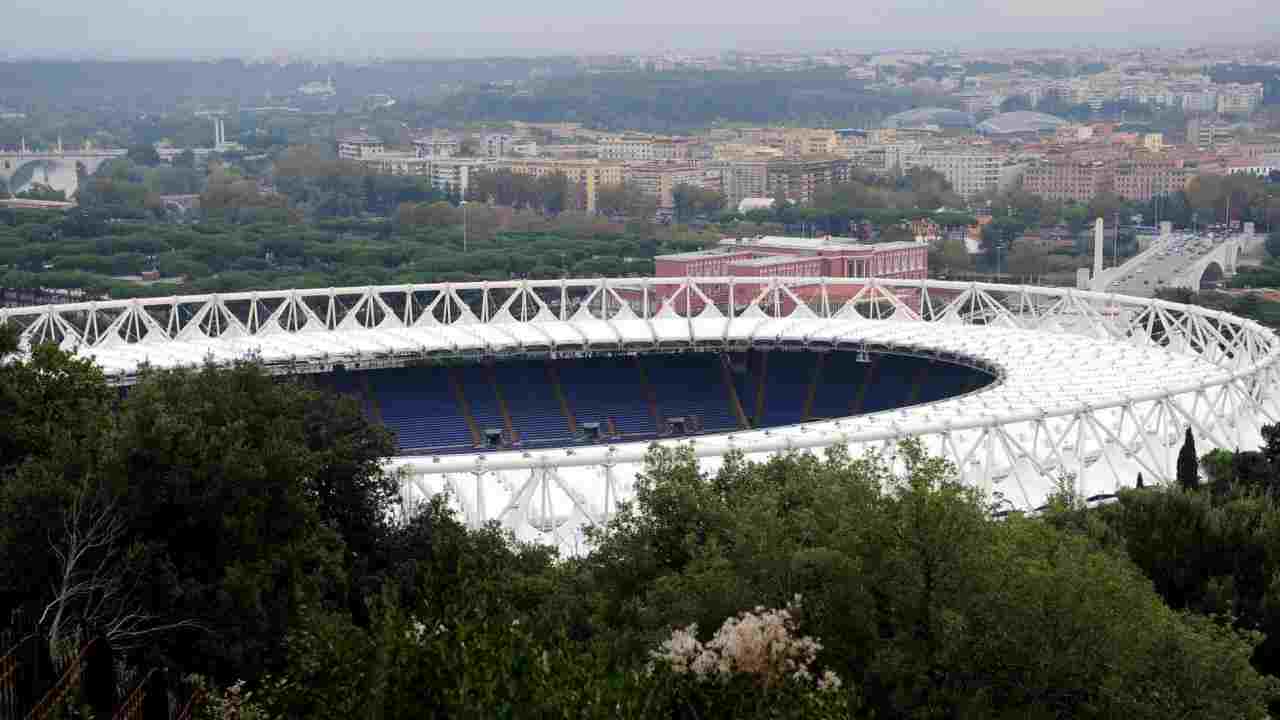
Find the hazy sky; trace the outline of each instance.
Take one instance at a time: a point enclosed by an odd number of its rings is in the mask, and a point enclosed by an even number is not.
[[[688,49],[801,50],[826,48],[881,49],[892,47],[978,48],[1092,45],[1111,46],[1221,44],[1275,38],[1280,27],[1274,0],[943,0],[907,0],[890,5],[866,0],[796,0],[792,2],[743,2],[739,0],[648,0],[623,3],[594,0],[488,0],[484,2],[433,2],[429,0],[309,0],[128,0],[0,0],[0,39],[9,57],[38,55],[185,56],[265,54],[270,52],[454,56],[655,51]]]

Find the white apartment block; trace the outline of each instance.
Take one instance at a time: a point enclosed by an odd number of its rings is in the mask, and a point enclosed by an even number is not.
[[[339,138],[337,142],[337,154],[339,158],[351,160],[362,160],[385,152],[385,145],[383,141],[363,133],[358,133]]]
[[[924,167],[937,171],[945,177],[956,193],[966,198],[971,198],[983,192],[998,188],[1001,184],[1003,160],[999,155],[984,150],[940,146],[922,148],[917,152],[904,155],[901,167],[905,171],[915,167]]]
[[[630,162],[649,162],[655,160],[655,145],[653,137],[641,135],[614,135],[600,138],[598,142],[598,156],[600,160]]]
[[[1217,98],[1217,112],[1223,114],[1250,114],[1262,103],[1264,90],[1261,83],[1255,84],[1231,84],[1219,86]]]
[[[457,138],[446,136],[433,136],[413,140],[413,145],[418,156],[424,158],[450,158],[460,154],[461,143]]]
[[[475,173],[488,170],[496,166],[496,161],[489,158],[438,158],[430,161],[429,170],[430,179],[433,187],[439,190],[448,192],[452,191],[465,198],[470,187],[471,180]]]

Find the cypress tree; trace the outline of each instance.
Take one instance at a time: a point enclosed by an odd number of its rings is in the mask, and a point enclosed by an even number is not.
[[[1136,489],[1144,489],[1145,485],[1144,484],[1144,480],[1143,476],[1141,472],[1139,472],[1137,477],[1136,484]]]
[[[1198,467],[1198,457],[1193,436],[1189,426],[1186,431],[1184,442],[1179,452],[1177,460],[1177,478],[1179,485],[1185,489],[1194,490],[1199,486]]]

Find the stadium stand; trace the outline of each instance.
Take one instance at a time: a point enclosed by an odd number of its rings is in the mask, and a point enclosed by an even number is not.
[[[446,368],[398,368],[358,373],[334,373],[333,378],[348,377],[357,388],[361,374],[367,378],[369,388],[381,410],[383,422],[396,433],[398,446],[402,450],[431,449],[460,451],[473,449],[473,441],[465,419],[449,389]]]
[[[562,388],[579,424],[598,421],[604,428],[611,423],[621,435],[653,435],[657,429],[643,393],[639,372],[632,357],[599,357],[566,362],[558,365]]]
[[[763,364],[757,364],[757,369],[763,368],[765,377],[763,385],[763,414],[757,419],[756,426],[761,427],[799,423],[804,419],[804,403],[816,360],[815,354],[798,352],[770,352]]]
[[[495,378],[502,393],[515,430],[522,444],[527,446],[563,444],[570,436],[568,424],[545,371],[545,363],[523,361],[496,365],[494,369]]]
[[[587,441],[578,428],[598,423],[603,438],[646,439],[669,433],[668,418],[686,418],[686,432],[728,432],[741,426],[727,383],[732,385],[744,415],[758,428],[886,410],[917,402],[931,402],[976,388],[992,379],[986,373],[957,365],[909,356],[871,354],[861,360],[852,352],[817,353],[755,350],[743,353],[679,353],[638,356],[603,356],[549,361],[524,359],[455,367],[420,367],[334,373],[316,378],[321,385],[358,398],[366,412],[395,431],[401,453],[467,453],[487,443],[486,431],[500,431],[502,447],[558,447]]]
[[[486,364],[453,369],[464,389],[467,403],[478,429],[483,433],[492,430],[501,430],[507,443],[512,441],[510,430],[491,381],[494,369]]]
[[[736,429],[738,425],[733,414],[717,363],[708,361],[716,357],[703,354],[646,355],[642,360],[650,383],[655,390],[659,418],[664,421],[668,418],[682,417],[694,420],[705,431],[726,431]]]

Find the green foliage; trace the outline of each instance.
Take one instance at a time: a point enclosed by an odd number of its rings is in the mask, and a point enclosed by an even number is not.
[[[652,132],[680,132],[728,121],[764,125],[781,123],[825,127],[870,126],[884,117],[924,103],[909,94],[888,95],[865,90],[862,82],[849,79],[841,67],[788,71],[735,70],[727,71],[678,70],[668,72],[626,71],[597,74],[576,74],[540,80],[520,89],[487,85],[467,88],[440,101],[433,110],[442,123],[459,124],[481,121],[580,122],[595,128]]]
[[[1189,426],[1185,433],[1184,442],[1178,454],[1177,461],[1177,478],[1179,485],[1188,490],[1193,490],[1199,486],[1198,455],[1196,451],[1194,437]]]
[[[162,161],[158,152],[153,145],[144,143],[130,147],[125,157],[131,162],[137,165],[148,167],[154,167],[159,165]]]
[[[27,611],[38,632],[50,632],[44,607],[64,608],[68,624],[90,623],[92,606],[74,597],[50,603],[65,566],[66,528],[83,527],[82,510],[101,510],[116,529],[91,555],[94,566],[127,581],[115,584],[141,621],[126,638],[125,663],[157,663],[225,687],[205,711],[249,717],[437,717],[804,718],[881,717],[1264,718],[1278,690],[1274,678],[1280,622],[1280,512],[1273,492],[1280,426],[1263,432],[1267,445],[1248,462],[1214,453],[1205,460],[1214,490],[1152,489],[1122,493],[1120,502],[1091,510],[1064,497],[1041,518],[992,517],[993,499],[959,481],[952,466],[907,442],[890,457],[790,454],[755,463],[731,455],[715,473],[700,468],[691,448],[655,448],[645,462],[632,503],[622,507],[608,527],[591,529],[594,552],[578,559],[515,543],[495,526],[469,529],[440,496],[390,521],[398,481],[381,470],[390,436],[364,419],[357,405],[249,366],[149,373],[121,398],[91,366],[46,345],[0,371],[0,601]],[[735,629],[785,606],[787,635],[816,642],[787,674],[749,663]],[[672,661],[682,636],[699,657],[713,647],[716,670]]]
[[[1274,230],[1269,233],[1265,242],[1265,248],[1269,256],[1274,259],[1280,259],[1280,230]]]
[[[18,193],[16,197],[23,199],[65,202],[67,199],[65,191],[60,190],[56,190],[50,186],[39,183],[32,183],[29,189]]]

